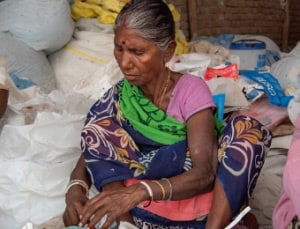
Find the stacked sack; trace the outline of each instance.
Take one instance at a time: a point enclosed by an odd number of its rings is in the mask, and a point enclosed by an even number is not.
[[[126,0],[112,0],[108,1],[102,0],[74,0],[74,1],[71,7],[72,14],[72,18],[76,21],[81,18],[98,18],[99,23],[102,24],[113,24],[118,14],[122,8],[128,1]]]
[[[0,56],[8,61],[8,71],[11,77],[17,82],[17,80],[24,80],[33,85],[39,86],[43,91],[48,92],[52,91],[55,87],[55,76],[50,64],[48,63],[47,56],[64,46],[71,38],[74,30],[74,22],[71,17],[70,6],[68,0],[6,0],[0,2]]]

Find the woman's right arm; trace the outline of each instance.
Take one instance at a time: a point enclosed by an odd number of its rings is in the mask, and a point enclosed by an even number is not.
[[[67,191],[65,198],[66,202],[66,207],[63,215],[63,219],[65,226],[76,225],[78,225],[79,221],[79,217],[85,204],[88,200],[88,195],[87,191],[83,186],[76,184],[77,185],[72,185]],[[83,155],[81,155],[76,165],[71,174],[70,178],[70,182],[75,181],[73,180],[78,180],[82,181],[86,183],[89,188],[91,184],[91,182],[89,176],[86,169],[85,161],[83,157]]]

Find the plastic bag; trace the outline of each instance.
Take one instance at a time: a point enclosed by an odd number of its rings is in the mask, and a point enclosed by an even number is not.
[[[174,56],[168,63],[169,68],[174,71],[184,73],[189,73],[193,74],[197,76],[203,77],[209,64],[210,64],[211,60],[210,56],[206,54],[194,53],[186,53],[188,54],[183,54],[178,56]]]
[[[238,68],[237,64],[230,64],[230,65],[215,67],[208,67],[204,76],[204,79],[207,80],[211,80],[212,78],[221,77],[227,78],[231,78],[235,80],[237,80],[239,75]]]
[[[289,102],[292,98],[292,96],[286,96],[280,85],[278,81],[271,73],[265,72],[260,72],[248,70],[243,70],[239,72],[241,73],[240,74],[246,77],[263,86],[264,90],[267,95],[270,102],[271,103],[280,106],[287,107]]]
[[[74,23],[71,17],[70,8],[69,4],[67,0],[10,0],[8,1],[0,2],[0,31],[5,32],[9,32],[12,36],[25,43],[30,47],[37,51],[44,51],[47,53],[51,53],[59,49],[69,41],[72,35],[74,28]]]
[[[22,224],[29,221],[38,225],[62,213],[65,206],[64,192],[69,180],[69,176],[77,161],[81,153],[80,144],[80,135],[81,131],[87,111],[94,101],[91,101],[81,97],[71,96],[65,96],[57,91],[53,91],[47,96],[32,94],[32,96],[28,96],[26,101],[10,105],[16,115],[21,116],[21,112],[24,107],[29,106],[33,107],[32,112],[36,112],[34,120],[31,124],[16,123],[11,114],[7,116],[8,121],[2,130],[0,140],[0,225],[10,225],[2,228],[19,229]],[[10,96],[15,97],[14,92]]]
[[[8,34],[0,32],[0,56],[6,59],[8,63],[8,70],[9,74],[13,74],[20,79],[31,80],[34,84],[39,86],[44,92],[48,93],[56,87],[54,72],[45,54],[42,52],[35,51],[24,43],[20,41]]]
[[[229,111],[238,110],[242,108],[246,107],[250,105],[250,103],[246,98],[243,92],[242,91],[242,87],[240,86],[238,81],[231,79],[233,78],[227,78],[222,77],[218,78],[214,78],[210,80],[206,81],[206,82],[210,89],[213,95],[224,93],[226,95],[225,100],[225,108],[224,113],[226,113]]]
[[[270,70],[272,74],[279,82],[281,86],[286,93],[287,94],[292,95],[295,90],[300,89],[300,57],[298,56],[292,56],[292,55],[283,58],[277,62],[273,64]],[[300,50],[300,46],[299,44],[299,48]]]

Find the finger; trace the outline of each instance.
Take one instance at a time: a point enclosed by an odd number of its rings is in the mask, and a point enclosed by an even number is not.
[[[75,210],[74,209],[70,209],[64,213],[63,218],[64,224],[67,226],[73,225],[77,225],[79,222],[79,216]]]
[[[75,210],[79,218],[79,215],[81,215],[83,211],[84,207],[85,206],[81,203],[78,203],[74,205]]]
[[[87,212],[94,213],[99,209],[104,207],[105,206],[109,205],[109,200],[106,199],[101,196],[101,194],[100,194],[86,202],[85,206],[83,207],[82,214],[86,214]]]
[[[88,224],[89,228],[96,228],[96,226],[99,222],[100,223],[101,220],[103,220],[103,218],[98,216],[99,215],[94,215],[90,220]],[[100,228],[102,229],[102,227]]]
[[[94,204],[97,202],[100,202],[101,199],[104,199],[105,195],[101,192],[102,193],[99,193],[95,196],[87,201],[87,204],[93,205]]]
[[[86,205],[81,213],[80,221],[81,225],[85,225],[85,224],[89,223],[90,226],[94,226],[104,215],[107,209],[104,206],[101,202],[97,202],[92,205],[91,204],[91,203],[86,204]],[[93,222],[91,225],[90,221],[93,220]],[[93,223],[97,220],[99,220],[95,223]]]
[[[70,220],[69,222],[69,217],[66,211],[65,213],[64,211],[63,216],[63,222],[65,226],[70,226],[71,224]]]
[[[101,229],[106,229],[110,228],[110,227],[115,221],[115,217],[112,217],[112,215],[108,213],[106,215],[106,219],[104,223],[101,227]]]

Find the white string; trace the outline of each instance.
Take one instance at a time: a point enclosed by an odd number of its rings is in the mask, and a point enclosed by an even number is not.
[[[248,206],[241,212],[240,213],[230,224],[225,227],[225,229],[231,229],[240,222],[241,219],[249,212],[250,212],[251,208]]]

